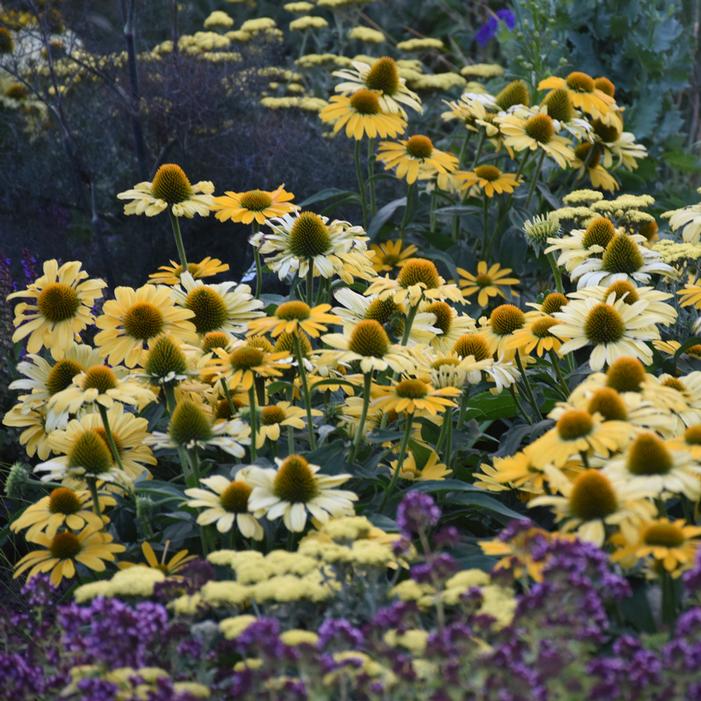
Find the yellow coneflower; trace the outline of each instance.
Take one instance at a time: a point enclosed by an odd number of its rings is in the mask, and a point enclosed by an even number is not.
[[[369,247],[374,253],[372,260],[372,264],[375,271],[379,273],[392,271],[395,268],[399,268],[403,265],[417,253],[418,249],[414,244],[406,244],[402,241],[398,239],[383,242],[378,244],[373,244]]]
[[[169,541],[166,541],[160,560],[157,557],[152,546],[148,541],[144,541],[141,546],[141,550],[145,560],[146,564],[149,568],[158,570],[167,576],[171,576],[176,574],[180,571],[189,563],[198,558],[196,555],[191,555],[187,549],[181,549],[167,559]],[[127,561],[121,561],[116,564],[119,569],[128,569],[132,567],[144,567],[143,563],[135,563]]]
[[[114,292],[115,298],[104,303],[102,313],[94,323],[100,330],[95,337],[95,344],[108,359],[111,364],[125,363],[129,368],[141,363],[148,341],[164,334],[184,341],[195,340],[195,327],[191,320],[195,315],[194,311],[176,306],[170,287],[165,286],[145,285],[135,290],[128,287],[117,287]]]
[[[188,498],[187,505],[192,508],[205,508],[197,517],[197,523],[202,526],[214,524],[220,533],[227,533],[235,526],[244,537],[260,541],[264,536],[264,531],[251,509],[249,503],[253,487],[242,475],[240,471],[234,480],[230,480],[220,475],[216,475],[199,480],[208,489],[192,488],[184,491]]]
[[[393,138],[404,132],[406,128],[406,121],[400,113],[383,111],[380,102],[380,92],[364,89],[360,89],[349,97],[345,95],[332,96],[329,103],[320,113],[320,118],[323,122],[332,124],[334,136],[344,129],[347,137],[360,141],[365,137],[372,138]]]
[[[530,116],[526,114],[512,113],[497,117],[500,130],[504,136],[504,143],[507,148],[513,148],[517,153],[525,150],[534,151],[539,151],[553,160],[562,168],[568,167],[574,159],[574,153],[567,139],[557,134],[555,121],[545,112],[539,112]]]
[[[611,555],[612,562],[620,562],[623,566],[631,567],[641,560],[651,560],[676,578],[685,570],[693,565],[695,555],[700,545],[701,527],[688,524],[682,519],[671,521],[667,518],[660,518],[640,523],[634,541],[629,543],[622,535],[613,541],[618,547]],[[651,574],[656,572],[652,567]]]
[[[417,378],[406,378],[390,386],[377,386],[381,396],[372,401],[373,408],[387,413],[391,412],[411,414],[418,413],[434,416],[444,412],[447,408],[456,406],[452,399],[460,395],[460,390],[454,387],[434,388],[430,383]]]
[[[285,190],[285,185],[283,184],[273,191],[253,190],[242,192],[226,191],[224,195],[214,198],[213,210],[217,219],[222,222],[231,221],[244,224],[250,224],[254,221],[262,226],[267,220],[296,211],[300,207],[292,202],[294,194]]]
[[[537,315],[526,319],[525,326],[517,330],[507,342],[505,347],[509,350],[517,351],[529,356],[534,350],[539,358],[552,351],[558,352],[562,344],[562,340],[552,333],[552,328],[559,323],[554,317],[546,315]]]
[[[266,440],[275,443],[280,440],[281,432],[281,427],[290,427],[294,429],[303,430],[306,426],[304,419],[305,410],[285,401],[262,406],[258,410],[257,433],[257,447],[262,448]],[[312,416],[321,416],[322,412],[312,408]]]
[[[613,192],[619,189],[619,184],[615,177],[601,164],[601,159],[603,154],[603,150],[600,144],[583,143],[576,147],[574,153],[575,157],[572,161],[572,165],[578,172],[579,177],[583,176],[585,172],[593,186],[608,192]]]
[[[100,572],[105,571],[105,562],[114,562],[116,553],[124,552],[125,546],[111,542],[113,537],[94,526],[89,526],[77,534],[66,531],[50,536],[46,533],[36,533],[30,542],[41,545],[45,549],[32,551],[23,557],[15,566],[15,579],[28,569],[28,580],[40,573],[50,572],[50,579],[53,586],[58,586],[64,578],[71,579],[76,576],[76,564],[82,565],[93,571]]]
[[[258,517],[265,516],[272,521],[282,517],[285,527],[291,532],[300,532],[304,530],[309,515],[321,523],[325,523],[332,517],[351,515],[354,511],[353,502],[357,500],[357,495],[350,491],[336,489],[352,476],[348,474],[326,475],[319,474],[320,467],[309,463],[303,456],[293,454],[282,460],[276,459],[277,469],[266,469],[255,466],[244,468],[242,477],[253,487],[248,503],[249,509]]]
[[[618,420],[604,421],[600,416],[581,409],[569,409],[560,415],[554,427],[524,449],[524,452],[536,467],[542,467],[550,463],[559,468],[574,456],[581,455],[605,457],[625,447],[633,436],[628,422]]]
[[[461,278],[459,284],[463,295],[468,298],[477,293],[477,302],[480,307],[486,307],[490,299],[497,296],[506,299],[506,291],[515,297],[519,296],[518,292],[510,288],[520,283],[517,277],[509,277],[513,270],[509,268],[502,268],[498,262],[488,267],[487,261],[479,261],[475,275],[462,268],[456,269]]]
[[[563,90],[567,92],[573,106],[595,118],[600,120],[607,124],[621,125],[620,118],[616,113],[616,104],[613,95],[608,92],[610,88],[600,78],[598,82],[586,73],[579,71],[573,71],[565,78],[551,76],[541,81],[538,85],[538,90]],[[605,86],[607,91],[603,91],[600,86]]]
[[[256,377],[268,378],[282,376],[284,370],[289,368],[291,359],[289,353],[268,351],[256,344],[251,342],[242,341],[228,348],[214,348],[211,358],[207,360],[202,370],[203,377],[214,380],[226,379],[227,385],[233,390],[248,390],[252,387]]]
[[[139,183],[129,190],[120,193],[116,196],[122,200],[131,200],[124,207],[125,215],[138,215],[155,216],[167,209],[176,217],[192,218],[196,214],[202,216],[208,216],[213,204],[214,185],[207,180],[192,184],[183,170],[178,164],[165,164],[160,166],[151,182],[146,181]]]
[[[352,61],[351,67],[334,72],[334,76],[342,78],[344,81],[335,86],[335,91],[345,95],[351,95],[363,89],[378,92],[380,104],[384,112],[395,113],[405,116],[404,106],[421,113],[421,102],[419,97],[407,87],[405,79],[400,76],[396,61],[390,57],[381,57],[371,64],[363,61]]]
[[[230,266],[224,263],[219,259],[208,256],[197,263],[188,263],[186,272],[190,273],[194,279],[202,279],[212,277],[229,270]],[[149,275],[149,282],[152,284],[175,285],[179,283],[181,275],[184,272],[183,267],[170,259],[170,264],[158,267],[158,271]]]
[[[654,505],[624,483],[613,481],[597,469],[586,469],[571,481],[557,471],[546,468],[551,482],[557,484],[556,488],[564,496],[538,496],[529,502],[528,507],[549,506],[554,509],[556,521],[562,522],[561,530],[566,533],[574,531],[579,538],[601,547],[605,540],[607,527],[620,528],[624,533],[633,534],[638,523],[652,518],[655,513]]]
[[[292,300],[279,305],[272,316],[253,320],[249,324],[249,335],[254,335],[268,333],[274,338],[284,333],[293,334],[300,331],[314,338],[325,332],[329,324],[340,324],[340,317],[328,313],[332,306],[328,304],[323,304],[312,307],[299,300]]]
[[[74,531],[83,529],[88,526],[93,526],[99,529],[103,527],[103,519],[97,516],[93,508],[91,492],[87,490],[80,490],[76,491],[67,487],[57,487],[47,495],[24,510],[20,517],[11,523],[10,528],[14,533],[28,528],[27,535],[28,541],[37,533],[44,533],[49,537],[53,537],[59,529],[65,527]],[[105,508],[116,504],[115,499],[109,496],[100,496],[100,513],[104,513]]]
[[[435,148],[430,138],[424,135],[415,135],[397,142],[384,141],[379,144],[377,159],[385,165],[386,170],[396,169],[396,176],[407,181],[411,185],[417,181],[430,179],[439,174],[446,174],[455,171],[459,165],[457,157],[451,154]]]
[[[482,192],[486,197],[491,198],[496,194],[512,193],[521,183],[521,179],[514,174],[501,171],[498,167],[489,164],[477,166],[473,171],[461,171],[456,174],[458,181],[464,189],[472,194]]]
[[[28,298],[15,307],[13,342],[18,342],[27,337],[27,352],[36,353],[43,347],[49,349],[53,357],[59,359],[83,330],[93,322],[92,309],[107,283],[99,279],[88,279],[88,273],[82,270],[80,261],[71,261],[59,266],[56,259],[43,262],[43,275],[24,290],[11,293],[6,299]]]

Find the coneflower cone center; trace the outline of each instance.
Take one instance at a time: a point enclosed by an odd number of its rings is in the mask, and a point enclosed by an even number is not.
[[[292,455],[287,457],[278,469],[273,484],[273,492],[280,500],[292,503],[306,503],[317,497],[319,490],[314,475],[306,459],[298,455]]]
[[[159,335],[163,329],[164,323],[163,315],[155,305],[148,302],[141,302],[135,304],[129,308],[124,317],[123,323],[126,333],[133,338],[140,340],[147,340]]]
[[[522,327],[525,322],[525,315],[516,305],[506,304],[496,307],[490,316],[489,323],[494,333],[499,336],[505,336],[510,334]]]
[[[224,490],[220,496],[220,504],[227,512],[239,514],[248,512],[248,501],[252,488],[244,482],[240,481],[232,481]]]
[[[489,346],[485,338],[478,334],[464,334],[456,341],[453,347],[453,351],[462,358],[473,356],[477,362],[488,359],[491,355],[489,350]]]
[[[592,93],[595,87],[594,80],[587,73],[576,71],[569,74],[566,79],[566,83],[569,88],[578,92],[583,92]]]
[[[53,514],[59,513],[66,515],[75,514],[81,510],[81,505],[80,500],[77,495],[73,490],[66,487],[58,487],[51,491],[49,498],[49,511]]]
[[[295,220],[291,228],[289,236],[289,248],[294,255],[300,258],[312,258],[327,253],[331,245],[331,238],[328,228],[319,215],[311,212],[302,212]]]
[[[252,190],[241,195],[240,199],[240,203],[242,207],[250,211],[260,212],[263,211],[272,205],[272,198],[269,193],[261,190]]]
[[[173,441],[179,445],[186,445],[193,441],[201,441],[209,439],[212,434],[210,423],[208,418],[202,409],[194,402],[190,400],[181,400],[176,406],[173,412],[169,426],[169,434]]]
[[[480,178],[492,182],[498,180],[502,173],[499,168],[491,165],[482,165],[475,168],[474,173]]]
[[[37,307],[44,318],[53,323],[58,323],[72,318],[76,313],[80,306],[80,300],[77,293],[73,287],[64,283],[51,283],[42,289],[37,298]]]
[[[402,398],[413,399],[422,399],[428,395],[428,387],[424,382],[414,379],[406,379],[398,383],[395,390],[397,395]]]
[[[569,302],[564,294],[558,292],[554,292],[547,295],[542,302],[541,308],[544,313],[549,315],[559,311],[562,307]]]
[[[585,335],[590,342],[596,345],[614,343],[619,341],[623,338],[625,330],[625,325],[621,316],[615,308],[609,305],[601,303],[592,308],[587,316],[584,327]]]
[[[422,284],[428,289],[434,289],[440,285],[440,278],[437,268],[433,262],[425,259],[417,258],[412,258],[407,260],[400,270],[397,279],[399,283],[402,287],[407,288],[418,284]]]
[[[646,528],[643,534],[643,541],[646,545],[651,546],[674,548],[683,545],[686,539],[681,528],[671,523],[657,523]]]
[[[567,441],[573,441],[587,436],[592,432],[594,425],[591,415],[585,411],[576,409],[572,409],[566,411],[561,415],[556,424],[557,431],[561,439]]]
[[[634,273],[642,267],[644,262],[643,257],[638,248],[637,244],[627,234],[617,234],[610,242],[607,246],[602,257],[602,267],[605,271],[615,273]]]
[[[591,222],[587,227],[582,240],[583,247],[588,248],[597,245],[605,249],[616,234],[615,228],[612,222],[608,219],[604,217],[598,217]]]
[[[380,103],[376,93],[371,90],[362,89],[354,93],[350,99],[350,103],[355,111],[362,115],[378,115],[381,111]]]
[[[452,308],[446,302],[438,301],[428,305],[423,311],[434,314],[435,318],[433,325],[441,330],[444,335],[450,332],[453,319]]]
[[[75,558],[81,552],[82,548],[80,541],[74,534],[67,532],[57,533],[52,540],[49,549],[52,557],[61,560],[66,560]]]
[[[554,135],[555,131],[552,118],[546,114],[537,114],[527,120],[524,128],[527,135],[539,143],[546,144],[550,142]]]
[[[74,361],[65,359],[57,362],[51,369],[48,374],[46,383],[49,394],[53,395],[65,389],[71,385],[72,379],[83,370],[78,363]]]
[[[189,180],[183,169],[178,164],[164,164],[159,168],[154,177],[152,182],[151,191],[155,197],[164,201],[171,205],[180,203],[190,198],[192,194],[192,188]]]
[[[615,512],[618,507],[616,495],[612,486],[608,479],[597,470],[592,469],[583,471],[576,479],[569,498],[569,506],[573,515],[582,520],[586,521],[605,518]]]
[[[267,426],[278,424],[286,419],[286,414],[283,408],[276,405],[272,405],[270,406],[266,406],[261,409],[261,424]]]
[[[669,473],[673,467],[673,457],[662,441],[655,434],[647,433],[638,436],[630,446],[627,458],[627,468],[629,472],[637,476],[643,476],[664,475]]]
[[[387,57],[381,57],[372,65],[365,79],[366,86],[372,90],[377,90],[387,95],[392,96],[399,90],[401,84],[398,67],[394,59]]]
[[[107,444],[97,430],[88,430],[79,436],[71,447],[67,457],[69,466],[76,468],[81,468],[89,475],[94,477],[110,470],[113,463],[112,456]]]
[[[172,373],[179,375],[184,374],[187,370],[187,362],[183,353],[177,345],[168,337],[164,336],[157,339],[149,351],[145,365],[145,369],[147,373],[158,378],[162,378],[167,376]]]
[[[104,394],[109,390],[117,388],[117,378],[112,369],[103,365],[97,365],[88,369],[85,374],[82,386],[83,390],[96,389],[99,394]]]
[[[227,319],[228,314],[225,300],[217,291],[205,286],[200,286],[192,289],[186,297],[185,306],[195,314],[192,320],[198,333],[206,333],[221,328]]]
[[[599,388],[592,396],[587,407],[589,414],[599,413],[605,421],[627,421],[628,413],[622,398],[616,390],[608,387]]]
[[[641,362],[636,358],[628,357],[621,357],[614,361],[609,368],[607,372],[607,385],[619,392],[639,392],[646,375],[645,369]]]
[[[363,356],[382,358],[388,352],[390,343],[388,336],[381,324],[377,321],[373,320],[363,320],[356,325],[352,330],[349,342],[349,349],[353,352]]]

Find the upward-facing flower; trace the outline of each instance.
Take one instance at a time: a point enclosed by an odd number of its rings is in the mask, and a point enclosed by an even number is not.
[[[31,542],[41,545],[44,549],[31,551],[16,564],[14,578],[28,570],[29,579],[40,573],[51,572],[50,580],[54,586],[58,586],[64,578],[71,579],[76,576],[76,564],[81,564],[93,571],[100,572],[105,571],[105,562],[114,562],[116,553],[124,552],[125,546],[112,542],[112,537],[93,524],[77,534],[66,531],[50,536],[46,533],[38,533],[33,535]]]
[[[573,106],[580,109],[594,118],[608,124],[621,125],[620,118],[617,113],[615,100],[612,95],[607,94],[597,87],[594,79],[584,72],[576,71],[571,73],[565,78],[551,76],[541,81],[538,85],[538,90],[553,89],[566,91]]]
[[[318,305],[312,308],[305,303],[298,300],[292,300],[279,305],[272,316],[253,320],[249,324],[249,335],[269,333],[274,337],[284,334],[294,334],[300,330],[310,336],[315,338],[327,330],[329,324],[340,324],[340,318],[327,312],[331,309],[331,305],[326,304]]]
[[[249,320],[265,315],[261,310],[264,303],[254,297],[249,286],[245,284],[237,285],[234,281],[217,284],[206,284],[199,280],[194,280],[190,273],[184,273],[180,279],[180,286],[172,287],[172,297],[178,305],[191,311],[194,315],[189,321],[194,324],[196,332],[202,335],[216,330],[230,334],[246,332]]]
[[[498,262],[488,267],[487,261],[480,261],[477,266],[476,275],[462,268],[456,269],[461,278],[459,283],[463,295],[467,298],[477,293],[477,302],[480,307],[485,307],[489,302],[490,298],[498,296],[505,299],[507,290],[515,297],[519,297],[518,292],[509,288],[520,283],[517,277],[509,277],[513,270],[509,268],[502,268]]]
[[[431,179],[438,174],[446,174],[455,171],[459,164],[457,157],[451,154],[435,148],[430,138],[424,135],[415,135],[397,142],[386,141],[380,142],[377,156],[378,160],[384,163],[386,170],[396,169],[396,176],[412,184],[419,180]]]
[[[653,517],[655,513],[655,506],[645,499],[640,492],[619,481],[614,481],[596,469],[589,469],[582,472],[571,482],[562,473],[551,468],[545,468],[550,482],[564,496],[539,496],[529,502],[529,507],[548,506],[553,507],[556,520],[562,523],[561,529],[565,532],[575,532],[580,539],[591,542],[601,547],[605,540],[607,527],[618,528],[633,538],[637,524]]]
[[[298,209],[298,205],[293,204],[294,194],[286,191],[283,183],[274,191],[253,190],[244,192],[226,191],[224,195],[214,198],[213,210],[217,219],[222,222],[231,221],[244,224],[256,223],[262,225],[269,219],[286,215]]]
[[[456,406],[452,399],[460,394],[460,390],[454,387],[435,388],[427,381],[416,378],[406,378],[391,386],[382,386],[377,388],[381,391],[381,396],[372,403],[373,408],[387,413],[392,412],[435,416],[442,413],[448,408]]]
[[[545,112],[537,112],[533,115],[529,112],[515,112],[504,114],[496,118],[501,132],[504,136],[504,143],[507,148],[513,148],[517,153],[525,150],[542,152],[553,160],[562,168],[566,168],[574,160],[574,153],[567,139],[557,134],[559,123],[554,120]]]
[[[621,357],[628,356],[638,358],[647,365],[652,361],[652,352],[645,342],[659,338],[659,333],[654,321],[646,315],[647,303],[642,300],[629,305],[624,299],[618,299],[613,291],[603,303],[593,298],[574,300],[552,315],[560,322],[551,328],[551,332],[565,341],[560,350],[563,355],[586,346],[593,346],[589,359],[590,367],[594,370],[599,370]]]
[[[170,265],[159,266],[158,271],[149,275],[149,283],[154,284],[175,285],[180,282],[180,278],[183,272],[188,272],[195,279],[201,279],[215,276],[221,273],[229,270],[229,265],[221,262],[221,260],[207,256],[198,263],[188,263],[186,271],[181,265],[170,259]]]
[[[12,337],[14,343],[28,337],[27,348],[28,353],[36,353],[43,347],[49,349],[54,358],[61,358],[78,336],[93,320],[92,308],[107,284],[101,279],[90,280],[78,261],[71,261],[59,266],[56,259],[43,262],[43,275],[24,290],[11,293],[6,299],[28,298],[15,306],[14,325],[16,329]]]
[[[265,532],[249,508],[249,501],[252,490],[252,486],[242,477],[241,470],[233,481],[220,475],[216,475],[199,480],[208,489],[192,488],[184,491],[189,500],[185,503],[192,508],[205,508],[197,517],[197,523],[202,526],[216,524],[217,530],[221,533],[229,532],[235,524],[244,537],[262,541]]]
[[[195,316],[195,312],[189,309],[176,306],[171,289],[165,286],[145,285],[135,290],[128,287],[117,287],[114,292],[115,298],[106,302],[103,307],[103,312],[96,320],[95,324],[100,330],[95,337],[95,343],[112,365],[123,361],[129,367],[134,367],[142,361],[145,348],[150,340],[164,334],[184,341],[195,340],[195,326],[191,321]]]
[[[488,198],[492,198],[495,194],[512,193],[519,185],[521,181],[514,173],[509,173],[503,172],[496,166],[489,164],[485,164],[476,167],[473,171],[460,171],[454,175],[468,194],[475,195],[482,193]]]
[[[406,116],[404,107],[408,107],[418,112],[422,111],[420,98],[406,86],[406,80],[400,77],[396,61],[389,57],[383,57],[378,59],[371,64],[363,61],[353,61],[350,68],[337,71],[332,74],[344,80],[336,86],[334,91],[347,95],[352,95],[361,90],[376,91],[379,95],[380,106],[384,112],[395,113]]]
[[[353,502],[357,500],[357,495],[349,491],[336,489],[352,476],[348,474],[340,474],[331,476],[318,474],[320,469],[318,465],[310,464],[302,455],[291,455],[283,460],[276,459],[277,469],[266,469],[255,466],[244,468],[242,477],[253,487],[248,503],[250,510],[258,517],[265,515],[268,519],[273,520],[283,517],[284,524],[289,531],[300,532],[304,530],[307,522],[308,514],[321,523],[327,522],[330,517],[346,516],[353,513]]]
[[[125,215],[138,215],[155,216],[168,209],[174,216],[192,218],[195,214],[207,217],[214,203],[212,195],[215,186],[209,181],[201,181],[192,185],[181,167],[176,164],[163,164],[158,169],[152,182],[145,181],[137,184],[131,189],[120,193],[116,196],[122,200],[131,200],[124,208]]]
[[[349,222],[329,219],[311,212],[305,211],[274,219],[267,223],[272,232],[255,234],[250,243],[258,248],[266,263],[282,279],[295,274],[304,278],[311,267],[314,277],[330,278],[337,275],[350,285],[355,278],[372,279],[375,275],[367,245],[368,239],[362,227],[352,226]]]
[[[286,352],[271,352],[250,340],[241,342],[227,348],[214,348],[211,357],[202,369],[203,377],[216,380],[225,379],[229,387],[234,390],[248,390],[253,384],[256,377],[266,378],[282,376],[284,370],[290,367],[290,355]]]
[[[372,260],[373,266],[377,273],[392,271],[395,267],[400,268],[405,262],[416,254],[418,250],[414,244],[405,244],[400,240],[392,240],[376,244],[372,244],[370,248],[374,253]]]
[[[329,103],[320,113],[320,120],[333,125],[334,136],[344,129],[347,137],[359,141],[365,137],[372,138],[393,138],[404,132],[406,125],[404,117],[398,112],[384,112],[380,103],[381,92],[361,88],[350,96],[340,95],[331,97]]]
[[[406,302],[413,306],[424,300],[438,301],[448,299],[455,302],[464,303],[463,297],[457,286],[446,282],[440,274],[432,261],[421,258],[412,258],[407,260],[398,273],[395,280],[387,276],[375,279],[365,291],[366,296],[377,294],[379,299],[391,298],[398,304]]]
[[[323,342],[337,350],[331,351],[326,350],[320,351],[319,364],[326,365],[331,357],[336,362],[349,362],[358,361],[362,373],[368,373],[374,370],[383,371],[389,367],[396,372],[407,372],[414,368],[415,362],[406,347],[391,343],[383,327],[377,320],[367,319],[357,323],[349,333],[339,334],[328,334],[322,337]]]
[[[134,380],[123,367],[111,367],[101,364],[90,367],[74,376],[66,389],[60,391],[51,396],[48,403],[48,413],[61,414],[67,412],[75,414],[84,406],[93,406],[97,404],[109,409],[116,403],[131,405],[141,408],[155,400],[155,396],[151,390]]]

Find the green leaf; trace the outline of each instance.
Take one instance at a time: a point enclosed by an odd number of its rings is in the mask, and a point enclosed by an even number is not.
[[[511,394],[507,392],[503,392],[497,395],[493,395],[488,392],[483,392],[470,399],[465,405],[472,411],[476,418],[498,419],[512,417],[517,414],[517,407]]]
[[[334,198],[341,197],[347,198],[350,195],[357,195],[354,192],[337,188],[326,188],[312,195],[299,203],[301,207],[307,207],[315,203],[327,201]]]
[[[475,507],[479,510],[486,510],[503,518],[497,519],[506,522],[512,520],[523,520],[527,518],[524,515],[512,510],[497,499],[489,495],[482,490],[478,490],[468,494],[464,493],[454,494],[447,499],[447,503],[471,507]]]
[[[371,221],[368,227],[368,236],[373,237],[381,230],[384,225],[393,215],[398,208],[406,206],[407,201],[407,197],[401,197],[390,202],[382,207],[376,214]]]

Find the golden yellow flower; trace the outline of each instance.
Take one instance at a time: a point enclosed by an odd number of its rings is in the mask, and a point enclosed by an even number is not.
[[[212,277],[220,273],[228,271],[230,266],[218,259],[207,256],[198,263],[188,263],[187,270],[194,279],[202,279]],[[159,266],[158,271],[149,275],[149,282],[152,284],[175,285],[179,283],[183,270],[181,265],[170,259],[170,265]]]
[[[676,294],[680,297],[680,306],[684,307],[693,306],[698,309],[701,309],[701,285],[698,279],[691,275],[689,275],[686,286],[678,290]]]
[[[274,352],[268,351],[254,343],[242,341],[228,348],[214,348],[211,356],[202,369],[202,376],[212,381],[221,379],[225,379],[231,390],[248,390],[252,387],[256,377],[266,378],[279,377],[290,367],[290,354],[286,352]]]
[[[274,403],[260,407],[258,412],[257,435],[257,448],[261,448],[268,439],[272,444],[280,440],[281,427],[289,427],[300,430],[304,429],[306,425],[304,418],[306,413],[303,408],[297,407],[286,401]],[[312,408],[312,416],[321,416],[322,412]]]
[[[347,137],[359,141],[366,137],[371,138],[393,138],[404,132],[406,128],[406,122],[403,116],[397,112],[383,112],[380,101],[381,92],[361,88],[350,96],[338,95],[331,97],[329,103],[320,113],[320,120],[333,125],[333,135],[337,134],[344,128]]]
[[[509,288],[520,283],[517,277],[509,277],[513,270],[509,268],[502,268],[499,263],[495,263],[489,267],[486,261],[480,261],[477,266],[476,275],[462,268],[458,268],[457,271],[461,278],[459,284],[463,295],[467,298],[478,293],[477,302],[480,307],[486,307],[490,299],[497,296],[506,299],[506,291],[515,297],[519,296],[518,292]]]
[[[67,487],[57,487],[47,495],[24,510],[20,517],[13,521],[9,528],[15,533],[28,528],[26,536],[29,541],[37,533],[45,533],[52,538],[60,528],[65,527],[75,531],[88,526],[93,526],[99,529],[103,527],[103,520],[94,513],[91,494],[88,490],[76,491]],[[100,496],[100,510],[103,514],[105,508],[116,504],[115,499],[109,496]]]
[[[166,541],[160,560],[157,558],[152,546],[149,542],[144,541],[141,546],[141,550],[148,567],[149,568],[158,570],[167,576],[175,575],[190,562],[196,559],[197,555],[190,555],[188,549],[182,549],[177,552],[169,559],[167,559],[168,549],[170,541]],[[120,569],[129,569],[133,567],[144,567],[143,563],[134,563],[126,561],[121,561],[116,565]]]
[[[565,90],[568,95],[573,106],[580,109],[595,118],[605,123],[622,127],[620,119],[616,113],[616,105],[613,95],[608,94],[601,89],[602,82],[597,83],[592,77],[582,71],[573,71],[565,78],[551,76],[541,81],[538,85],[538,90]]]
[[[529,356],[534,350],[539,358],[551,351],[558,352],[562,344],[561,339],[551,333],[552,327],[559,323],[554,317],[546,315],[537,315],[527,318],[525,326],[515,332],[506,343],[505,347],[509,350],[515,350]]]
[[[15,565],[15,578],[28,570],[28,580],[37,574],[50,572],[50,579],[53,586],[58,586],[63,578],[72,579],[76,574],[76,564],[82,565],[93,571],[102,572],[106,569],[105,562],[114,562],[116,553],[125,551],[124,545],[113,543],[110,535],[93,526],[89,526],[77,534],[66,531],[50,536],[46,533],[35,533],[31,542],[41,545],[44,549],[31,551]]]
[[[48,348],[54,358],[59,359],[78,337],[81,332],[93,322],[92,308],[107,284],[101,279],[90,280],[78,261],[71,261],[59,266],[56,259],[43,262],[43,275],[24,290],[11,293],[6,299],[25,298],[29,300],[18,303],[15,308],[13,343],[28,337],[27,348],[28,353],[36,353],[43,347]]]
[[[341,319],[337,316],[328,313],[331,305],[323,304],[312,307],[298,300],[293,300],[283,303],[278,306],[273,316],[249,321],[249,335],[254,335],[270,333],[274,338],[284,333],[291,334],[295,333],[299,330],[314,338],[327,330],[328,324],[341,324]]]
[[[100,330],[95,337],[95,344],[112,365],[124,362],[129,368],[141,364],[148,341],[164,334],[183,341],[195,340],[195,326],[190,320],[196,315],[192,310],[176,306],[171,289],[166,286],[145,285],[135,290],[128,287],[117,287],[114,292],[115,299],[105,302],[101,315],[96,319],[95,324]]]
[[[473,171],[460,171],[454,175],[463,189],[471,194],[475,194],[481,191],[486,197],[491,198],[496,194],[512,193],[521,183],[521,179],[516,174],[503,172],[497,167],[490,164],[477,166]]]
[[[402,479],[414,481],[433,480],[442,480],[452,474],[452,470],[442,463],[437,453],[431,449],[428,456],[421,465],[418,461],[413,451],[409,451],[404,460],[399,475]],[[396,472],[398,460],[389,462],[393,473]]]
[[[455,387],[435,388],[429,383],[417,378],[406,378],[390,386],[377,386],[381,396],[372,402],[373,409],[387,413],[391,412],[413,414],[418,412],[434,416],[444,412],[448,408],[456,406],[452,398],[459,396],[461,391]]]
[[[396,169],[396,177],[404,179],[411,185],[418,180],[430,179],[439,174],[446,174],[455,171],[459,164],[457,157],[451,154],[435,148],[430,138],[424,135],[414,135],[405,140],[397,142],[384,141],[379,144],[377,159],[384,164],[386,170]]]
[[[632,567],[641,560],[651,560],[673,576],[677,577],[692,565],[700,544],[701,527],[688,524],[682,519],[671,521],[666,517],[640,523],[635,538],[631,543],[621,534],[616,534],[611,541],[619,547],[610,555],[613,562],[619,562],[625,567]]]
[[[373,244],[369,247],[374,253],[372,260],[373,267],[377,273],[392,271],[395,268],[399,268],[403,266],[407,260],[411,258],[417,253],[418,249],[414,244],[406,244],[402,241],[398,239],[383,242],[378,244]]]
[[[283,184],[273,191],[255,190],[243,192],[226,191],[224,195],[214,198],[213,210],[217,219],[222,222],[230,220],[237,223],[250,224],[255,221],[257,224],[264,225],[268,219],[281,216],[295,211],[300,207],[292,202],[294,194],[286,191]]]

